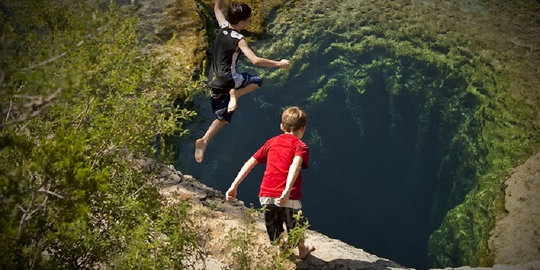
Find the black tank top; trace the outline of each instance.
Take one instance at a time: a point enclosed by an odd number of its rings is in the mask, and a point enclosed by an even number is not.
[[[232,74],[236,72],[236,67],[241,51],[238,46],[239,41],[245,37],[235,30],[229,28],[229,24],[227,23],[220,28],[217,34],[213,50],[213,56],[208,77],[208,85],[216,92],[221,92],[225,91],[227,92],[235,86]]]

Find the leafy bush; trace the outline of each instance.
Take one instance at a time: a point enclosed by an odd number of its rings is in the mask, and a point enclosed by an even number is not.
[[[2,269],[39,268],[45,269],[110,267],[129,268],[184,268],[185,261],[198,259],[198,239],[187,218],[188,204],[166,205],[162,200],[153,181],[155,171],[138,170],[134,157],[158,155],[162,157],[166,153],[156,153],[152,144],[158,134],[186,134],[181,124],[196,114],[191,109],[171,106],[173,98],[190,99],[194,91],[194,83],[187,79],[166,73],[167,62],[153,57],[151,50],[145,50],[139,40],[137,31],[138,19],[119,7],[111,6],[105,10],[84,1],[24,1],[0,2],[0,102],[2,115],[0,125],[0,249],[2,253],[0,264]]]
[[[230,248],[233,259],[232,269],[237,269],[246,270],[250,269],[265,270],[279,270],[288,269],[300,260],[295,256],[294,251],[300,243],[304,241],[306,237],[306,231],[309,226],[309,222],[304,218],[301,211],[293,217],[299,222],[295,228],[282,234],[279,238],[272,242],[272,246],[265,250],[261,253],[257,253],[257,248],[255,238],[258,237],[256,233],[256,220],[254,216],[262,216],[265,209],[265,205],[260,209],[255,209],[252,204],[249,209],[245,210],[245,215],[246,227],[239,231],[235,229],[229,231],[226,237]],[[300,224],[300,220],[306,221]]]

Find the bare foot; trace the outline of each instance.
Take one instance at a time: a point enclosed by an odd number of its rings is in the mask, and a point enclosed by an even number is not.
[[[227,111],[230,112],[234,111],[237,107],[237,98],[235,94],[235,89],[231,89],[229,92],[230,96],[230,101],[229,99],[228,107]]]
[[[304,259],[313,251],[315,250],[315,247],[311,246],[304,245],[302,246],[299,245],[298,247],[299,249],[299,253],[298,257],[303,260]]]
[[[204,152],[206,148],[207,144],[205,143],[203,139],[197,139],[195,143],[195,152],[194,156],[196,161],[200,164],[203,160],[204,156]]]

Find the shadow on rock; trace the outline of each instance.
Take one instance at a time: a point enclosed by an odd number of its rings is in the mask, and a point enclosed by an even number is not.
[[[380,259],[374,262],[369,262],[360,260],[348,259],[335,259],[327,262],[317,257],[310,254],[306,259],[302,261],[297,264],[297,270],[358,270],[362,269],[363,270],[367,269],[374,270],[389,270],[397,268],[401,268],[403,267],[391,261],[387,260]]]

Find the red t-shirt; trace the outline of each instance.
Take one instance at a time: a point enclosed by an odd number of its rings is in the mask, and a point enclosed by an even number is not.
[[[286,186],[286,182],[289,169],[294,157],[299,156],[303,159],[302,168],[306,169],[308,166],[309,150],[306,144],[292,134],[282,134],[268,140],[253,156],[259,163],[267,163],[262,182],[260,188],[259,197],[268,197],[279,198]],[[299,200],[301,196],[301,190],[302,176],[300,172],[291,191],[289,199],[295,200]]]

